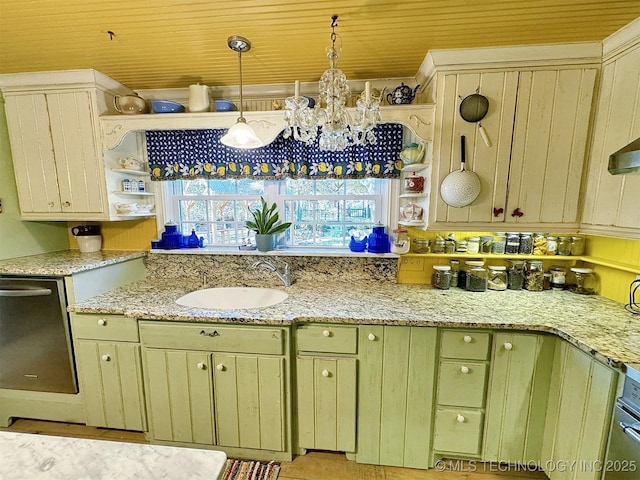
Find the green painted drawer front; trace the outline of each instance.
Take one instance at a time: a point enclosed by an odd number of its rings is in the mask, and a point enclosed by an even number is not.
[[[483,431],[483,414],[481,411],[460,409],[456,408],[438,408],[436,412],[435,423],[434,450],[440,452],[455,453],[469,455],[480,455],[481,443]]]
[[[72,331],[75,338],[115,341],[126,341],[137,342],[139,339],[137,319],[114,315],[80,314],[71,314],[72,327]]]
[[[490,343],[491,337],[489,333],[469,330],[444,330],[441,334],[441,339],[440,356],[444,358],[454,358],[474,360],[487,360],[490,348]]]
[[[466,407],[483,408],[488,370],[487,364],[461,361],[441,361],[440,364],[438,388],[438,404]]]
[[[214,324],[171,323],[143,321],[140,324],[140,333],[142,342],[145,347],[198,350],[221,352],[225,351],[239,353],[272,354],[279,355],[284,353],[284,330],[277,328],[264,328],[244,326],[236,327]]]
[[[349,326],[338,326],[326,324],[327,325],[303,325],[298,327],[297,332],[297,350],[302,351],[331,353],[336,353],[357,354],[357,346],[358,328]]]

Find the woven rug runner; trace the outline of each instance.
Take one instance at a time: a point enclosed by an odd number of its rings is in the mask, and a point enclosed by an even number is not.
[[[272,461],[267,463],[256,461],[245,461],[233,459],[228,459],[225,464],[225,468],[222,474],[219,478],[221,480],[276,480],[280,470],[280,465]]]

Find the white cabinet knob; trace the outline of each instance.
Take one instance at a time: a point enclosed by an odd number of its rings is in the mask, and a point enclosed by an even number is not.
[[[107,322],[106,323],[106,319],[102,318],[100,318],[97,322],[99,326],[105,326]]]
[[[322,373],[323,377],[328,377],[330,376],[330,372],[326,369],[322,371]]]
[[[461,366],[462,367],[460,369],[461,373],[465,374],[469,373],[469,368],[466,366]]]
[[[471,343],[472,339],[472,337],[468,335],[465,335],[463,338],[464,342],[467,343]]]
[[[204,362],[200,362],[197,364],[197,368],[202,370],[206,370],[206,364]]]
[[[225,366],[222,364],[218,364],[216,367],[217,370],[219,371],[223,371],[225,370]]]
[[[105,354],[101,356],[101,359],[106,362],[110,361],[111,359],[109,355]]]
[[[368,340],[373,341],[377,338],[376,337],[373,333],[370,333],[368,336]]]
[[[504,344],[504,348],[507,350],[512,350],[513,346],[512,343],[508,342],[505,342]]]
[[[331,333],[329,330],[325,330],[322,332],[323,336],[328,337],[332,334]]]
[[[456,420],[460,423],[464,423],[465,421],[465,417],[462,415],[458,414]]]

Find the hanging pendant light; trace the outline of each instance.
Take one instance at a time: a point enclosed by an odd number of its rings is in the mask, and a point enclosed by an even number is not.
[[[354,122],[351,118],[346,105],[351,94],[345,74],[335,67],[341,50],[335,46],[337,37],[335,32],[338,16],[333,14],[332,19],[331,47],[326,52],[331,67],[323,73],[319,83],[320,102],[311,110],[307,98],[299,96],[299,82],[296,81],[295,95],[286,99],[284,113],[286,125],[284,133],[285,138],[292,136],[296,140],[311,145],[320,133],[319,146],[320,150],[341,151],[352,145],[376,144],[376,139],[373,129],[380,120],[379,100],[371,97],[369,81],[365,85],[365,90],[357,101]]]
[[[229,48],[237,52],[239,64],[239,80],[240,104],[239,111],[240,115],[236,122],[220,140],[225,145],[231,147],[245,149],[251,149],[263,146],[263,142],[259,139],[251,126],[247,124],[246,120],[243,116],[243,101],[242,78],[242,62],[241,57],[242,53],[250,50],[251,44],[248,39],[240,36],[232,36],[228,38],[228,44]]]

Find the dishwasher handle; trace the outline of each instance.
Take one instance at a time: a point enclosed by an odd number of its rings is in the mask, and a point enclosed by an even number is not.
[[[36,287],[31,287],[9,288],[4,287],[0,289],[0,297],[22,297],[43,296],[52,295],[52,290],[48,288]]]
[[[640,444],[640,422],[636,422],[632,424],[630,424],[620,421],[619,426],[624,433],[633,439],[636,443]]]

